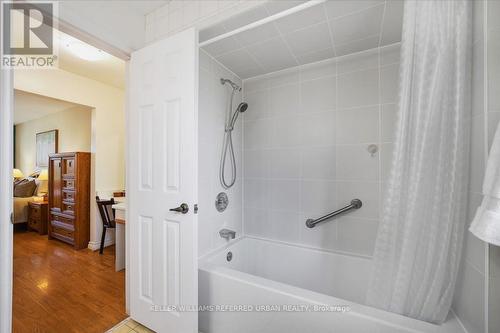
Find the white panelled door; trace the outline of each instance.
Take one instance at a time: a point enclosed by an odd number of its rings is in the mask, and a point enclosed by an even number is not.
[[[130,63],[128,132],[129,136],[128,209],[127,220],[129,236],[130,315],[135,320],[159,333],[198,333],[198,314],[196,309],[180,309],[180,307],[196,307],[198,300],[197,221],[193,206],[197,201],[197,127],[198,55],[197,33],[193,28],[146,47],[132,54]],[[188,212],[181,212],[181,205],[188,208]],[[178,211],[169,210],[179,207]]]

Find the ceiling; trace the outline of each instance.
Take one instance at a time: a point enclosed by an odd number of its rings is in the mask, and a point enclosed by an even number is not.
[[[55,113],[71,109],[80,105],[64,101],[22,91],[16,89],[14,92],[14,125],[39,118]]]
[[[371,49],[399,42],[401,38],[403,7],[403,0],[337,0],[327,1],[254,28],[203,46],[204,50],[233,72],[243,79],[300,65]],[[305,2],[306,1],[271,1],[254,8],[200,32],[200,43],[217,36],[270,16]]]
[[[58,67],[65,71],[110,85],[123,90],[125,86],[125,61],[109,54],[58,30],[54,28],[54,46],[58,53]],[[79,52],[82,48],[92,54],[100,55],[99,59],[91,61],[78,56],[83,52]],[[14,29],[13,36],[15,43],[23,43],[23,29]]]
[[[94,61],[85,60],[72,53],[69,49],[74,42],[87,45],[87,47],[95,49],[95,48],[60,31],[55,30],[55,39],[59,47],[59,68],[66,71],[82,76],[122,89],[125,87],[125,61],[101,51],[102,53],[108,55],[102,59]]]
[[[59,14],[59,18],[66,22],[70,22],[79,29],[99,38],[107,43],[124,51],[130,53],[135,50],[139,49],[145,45],[145,15],[167,4],[170,0],[72,0],[70,1],[58,1]]]

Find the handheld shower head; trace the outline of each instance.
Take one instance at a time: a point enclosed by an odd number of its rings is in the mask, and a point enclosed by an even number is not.
[[[245,112],[247,110],[248,106],[249,105],[245,102],[243,102],[239,104],[237,110],[237,112]]]
[[[229,125],[226,130],[232,131],[237,120],[239,114],[244,112],[247,110],[248,106],[248,104],[244,102],[240,103],[234,113],[229,124]]]

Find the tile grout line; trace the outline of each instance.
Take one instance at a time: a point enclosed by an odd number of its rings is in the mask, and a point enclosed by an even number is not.
[[[297,67],[298,65],[299,67],[300,63],[297,58],[297,57],[294,52],[293,53],[291,47],[285,37],[285,34],[282,33],[281,29],[277,26],[275,21],[272,21],[272,26],[278,31],[278,35],[281,40],[283,41],[287,48],[287,49],[292,56],[296,64]],[[267,13],[269,14],[267,7],[264,7]],[[299,79],[300,81],[300,76]]]
[[[241,127],[241,148],[240,152],[241,156],[241,197],[240,195],[241,201],[240,213],[241,229],[241,236],[244,237],[246,236],[246,232],[245,213],[244,215],[245,207],[245,175],[245,151],[244,147],[245,139],[245,122],[246,114],[244,113],[242,118]],[[242,91],[242,101],[246,101],[247,94],[245,86],[243,80],[241,81]]]
[[[378,174],[379,186],[379,194],[378,207],[379,215],[378,213],[379,224],[382,219],[383,211],[382,207],[384,199],[383,198],[382,173],[382,147],[381,143],[382,139],[382,98],[381,96],[382,86],[381,71],[382,73],[381,60],[381,51],[379,47],[378,54],[378,79],[379,83],[378,92],[379,111],[378,118],[379,123],[378,126],[379,137],[378,142],[379,140],[378,146],[379,144],[378,155],[378,164],[379,170]],[[375,245],[376,243],[377,233],[375,236]],[[373,248],[372,256],[376,248]],[[384,16],[385,14],[385,6],[384,8]],[[381,33],[381,39],[382,37],[382,31]]]
[[[335,74],[336,74],[335,78],[336,82],[335,87],[335,113],[334,117],[335,125],[335,178],[337,178],[337,130],[336,132],[338,117],[339,95],[338,90],[339,92],[338,86],[339,84],[338,61],[336,58],[335,63]],[[338,223],[336,223],[335,226],[336,238],[335,236],[336,242],[335,246],[338,250],[339,236],[339,232]],[[338,190],[339,192],[338,186],[335,186],[335,202],[337,202],[339,195]]]
[[[324,3],[322,4],[324,13],[327,19],[327,23],[329,36],[332,48],[334,53],[334,57],[337,57],[337,53],[335,44],[332,32],[332,26],[330,22],[330,17]]]
[[[303,211],[303,191],[302,180],[303,174],[304,154],[303,149],[300,149],[299,158],[300,158],[299,171],[300,178],[299,187],[299,211]],[[299,76],[298,84],[299,94],[299,109],[302,109],[303,98],[302,94],[303,94],[302,86],[303,72],[299,70],[298,74]],[[304,237],[303,236],[305,230],[301,230],[301,218],[303,218],[302,214],[299,213],[298,220],[298,235],[298,242],[302,242]],[[298,128],[300,132],[299,136],[301,139],[303,131],[302,126]]]
[[[380,48],[382,41],[383,31],[385,16],[386,16],[387,4],[387,0],[385,0],[384,3],[384,7],[381,21],[380,26],[380,32],[378,45]],[[380,66],[380,62],[379,60],[379,64]]]

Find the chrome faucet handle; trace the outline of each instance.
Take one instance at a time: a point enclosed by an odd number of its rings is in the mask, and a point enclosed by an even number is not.
[[[236,232],[232,230],[228,229],[221,229],[219,232],[220,237],[221,237],[227,240],[234,239],[236,235]]]

